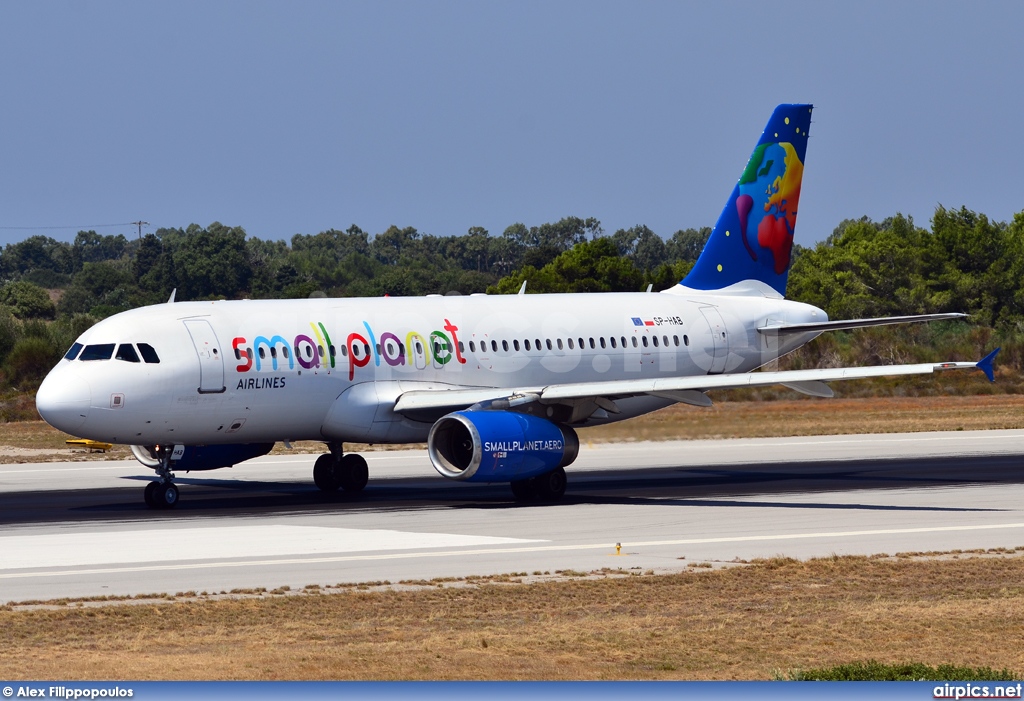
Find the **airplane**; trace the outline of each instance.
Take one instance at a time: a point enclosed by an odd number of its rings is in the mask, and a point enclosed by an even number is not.
[[[576,428],[629,419],[679,402],[699,407],[712,405],[707,391],[777,384],[811,396],[830,397],[832,381],[979,368],[993,381],[993,353],[979,361],[780,371],[764,368],[825,331],[964,317],[955,313],[833,321],[819,308],[785,298],[812,108],[809,104],[781,104],[775,109],[691,272],[680,283],[659,292],[544,294],[491,295],[174,302],[129,310],[102,320],[81,335],[43,381],[36,396],[37,411],[53,427],[79,437],[129,446],[139,462],[157,473],[144,492],[146,505],[159,509],[174,507],[180,499],[173,472],[224,468],[268,453],[277,442],[322,441],[328,450],[313,463],[313,482],[324,492],[360,492],[369,480],[366,460],[344,449],[345,443],[426,443],[429,460],[441,476],[462,482],[508,482],[516,501],[557,502],[567,490],[566,471],[580,451]]]

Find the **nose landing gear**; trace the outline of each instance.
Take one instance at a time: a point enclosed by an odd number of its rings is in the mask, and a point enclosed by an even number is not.
[[[365,459],[357,454],[342,454],[342,445],[337,443],[330,443],[331,453],[319,456],[314,464],[313,473],[314,482],[321,491],[328,492],[335,492],[340,489],[352,493],[358,493],[364,489],[368,481],[368,468]]]
[[[144,491],[144,499],[147,506],[154,509],[171,509],[178,503],[179,497],[178,488],[173,483],[173,475],[170,468],[172,449],[162,446],[155,446],[156,456],[159,460],[159,465],[154,468],[160,478],[159,482],[149,482]]]

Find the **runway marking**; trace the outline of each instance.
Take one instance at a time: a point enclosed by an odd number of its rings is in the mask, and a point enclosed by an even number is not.
[[[54,472],[83,471],[114,470],[125,470],[134,469],[134,465],[116,465],[97,467],[74,467],[52,468],[44,468],[28,470],[8,470],[0,468],[0,476],[11,474],[34,474]]]
[[[261,560],[182,563],[177,564],[67,570],[43,572],[17,572],[0,574],[0,579],[73,576],[194,569],[203,569],[333,563],[446,557],[476,555],[505,555],[515,553],[527,553],[588,550],[615,549],[615,543],[547,545],[504,548],[483,548],[471,550],[451,550],[405,553],[395,553]],[[621,541],[622,548],[650,547],[720,543],[732,543],[834,538],[943,532],[957,532],[1024,528],[1024,523],[995,524],[829,532],[739,536],[628,542]]]
[[[339,553],[494,545],[539,542],[527,539],[436,533],[426,533],[376,529],[359,529],[272,524],[268,525],[128,531],[104,531],[25,535],[0,537],[0,569],[90,566],[109,564],[181,561],[250,557],[262,558],[300,554]]]

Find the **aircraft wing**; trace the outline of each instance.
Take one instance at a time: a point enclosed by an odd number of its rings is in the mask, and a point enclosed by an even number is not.
[[[960,313],[939,313],[933,314],[860,319],[790,324],[774,324],[757,328],[758,332],[763,334],[774,333],[782,334],[831,331],[861,328],[886,325],[925,322],[965,318],[968,314]]]
[[[978,362],[950,362],[745,373],[562,384],[525,388],[482,388],[442,390],[412,390],[399,396],[394,411],[401,412],[429,409],[464,408],[484,401],[507,402],[509,407],[534,401],[556,402],[562,400],[597,398],[611,400],[615,398],[642,395],[654,395],[698,405],[710,405],[711,401],[702,395],[708,390],[775,385],[782,385],[803,393],[823,397],[832,396],[831,389],[824,383],[843,380],[925,374],[954,369],[981,369],[990,381],[994,381],[992,363],[998,348]]]

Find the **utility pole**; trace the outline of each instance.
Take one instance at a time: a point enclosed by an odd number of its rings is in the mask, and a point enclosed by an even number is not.
[[[149,222],[140,220],[139,221],[131,222],[131,224],[138,226],[138,236],[141,241],[141,229],[143,225],[149,225]]]

